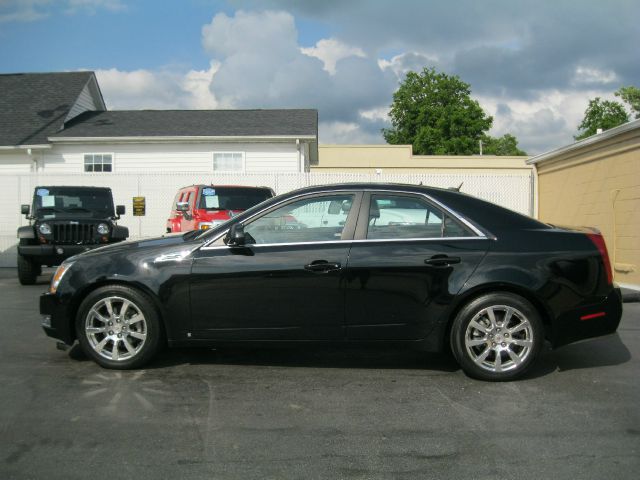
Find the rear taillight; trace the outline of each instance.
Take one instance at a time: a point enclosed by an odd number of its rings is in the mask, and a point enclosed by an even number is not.
[[[611,265],[605,241],[603,236],[598,232],[596,233],[592,233],[586,234],[594,244],[598,250],[603,260],[604,265],[607,276],[607,282],[611,286],[613,278],[613,274]]]

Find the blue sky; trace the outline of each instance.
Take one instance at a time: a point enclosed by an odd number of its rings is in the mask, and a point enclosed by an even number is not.
[[[471,85],[473,95],[494,118],[493,134],[514,133],[528,153],[538,153],[570,142],[590,97],[614,98],[612,93],[622,85],[640,85],[640,20],[640,3],[629,0],[558,0],[551,2],[527,0],[397,0],[393,2],[381,0],[185,0],[181,1],[121,0],[0,0],[0,72],[28,72],[88,69],[95,70],[109,109],[167,108],[268,108],[301,107],[319,108],[321,143],[382,143],[380,129],[388,125],[387,113],[393,92],[406,71],[432,67],[459,76]]]

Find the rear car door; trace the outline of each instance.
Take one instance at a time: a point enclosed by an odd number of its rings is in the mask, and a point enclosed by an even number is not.
[[[462,287],[488,250],[488,239],[458,218],[455,214],[425,195],[371,190],[364,195],[346,273],[346,336],[348,340],[415,340],[427,338],[443,310]]]
[[[342,339],[344,332],[344,273],[357,219],[356,208],[362,193],[342,191],[307,195],[278,204],[243,222],[247,243],[243,248],[226,246],[221,238],[195,253],[190,285],[193,329],[197,338],[227,340],[329,340]]]

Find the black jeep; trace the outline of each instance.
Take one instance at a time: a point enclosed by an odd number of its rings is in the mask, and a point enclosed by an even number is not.
[[[67,258],[93,248],[125,240],[130,235],[127,228],[115,223],[125,211],[125,206],[117,205],[115,212],[111,188],[71,186],[45,186],[35,188],[32,206],[22,204],[21,211],[30,221],[30,225],[18,228],[19,245],[18,250],[18,274],[20,283],[24,285],[34,284],[37,276],[41,274],[41,267],[58,265]]]

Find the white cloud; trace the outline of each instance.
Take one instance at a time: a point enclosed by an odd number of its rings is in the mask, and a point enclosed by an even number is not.
[[[219,67],[218,63],[212,61],[209,69],[200,71],[194,70],[187,72],[182,81],[182,90],[190,94],[187,104],[192,106],[187,108],[202,109],[214,109],[218,107],[218,103],[210,89],[210,86],[216,71]]]
[[[74,14],[83,11],[90,14],[95,14],[100,9],[102,9],[113,12],[125,11],[128,7],[120,0],[67,0],[68,7],[65,11],[70,14]]]
[[[117,110],[130,109],[213,109],[218,107],[218,103],[210,91],[209,86],[217,68],[216,64],[212,62],[209,69],[201,71],[195,70],[184,72],[169,68],[157,71],[144,70],[122,71],[117,69],[97,70],[96,75],[108,108]]]
[[[364,58],[367,56],[361,48],[350,46],[334,38],[319,40],[314,47],[300,48],[300,51],[306,55],[320,59],[324,65],[324,70],[333,75],[336,73],[336,66],[337,62],[345,58],[354,56]]]
[[[385,122],[389,121],[389,106],[383,106],[381,107],[373,108],[368,110],[364,110],[359,112],[360,117],[367,120],[372,121],[381,121]]]
[[[613,83],[619,81],[617,74],[611,70],[604,70],[593,67],[581,66],[576,66],[574,77],[571,82],[574,85],[604,85]]]
[[[63,0],[55,2],[51,0],[0,0],[0,23],[25,22],[31,22],[41,20],[50,16],[54,11],[54,7],[61,7],[61,10],[68,14],[86,13],[92,15],[96,13],[100,10],[104,10],[112,12],[119,12],[127,9],[127,5],[121,0]]]
[[[435,55],[429,55],[417,52],[404,52],[393,57],[389,60],[385,59],[379,59],[378,62],[379,67],[383,70],[390,70],[394,72],[398,79],[402,79],[410,71],[420,72],[426,67],[432,67],[437,65],[440,63],[440,59]]]
[[[226,108],[318,108],[321,121],[329,123],[342,121],[342,126],[356,122],[365,130],[372,128],[371,122],[362,122],[359,112],[373,109],[390,100],[398,82],[393,73],[381,70],[375,60],[363,57],[364,53],[330,39],[318,42],[314,56],[304,53],[298,43],[294,18],[286,12],[248,12],[240,11],[231,17],[223,13],[215,15],[211,22],[202,28],[202,44],[220,65],[212,81],[211,89],[220,105]]]
[[[519,139],[519,146],[529,154],[537,154],[573,142],[573,138],[584,115],[589,100],[597,96],[608,99],[614,99],[612,92],[604,90],[596,90],[578,91],[566,89],[562,90],[553,89],[539,92],[536,98],[525,100],[503,97],[480,96],[476,97],[486,112],[494,117],[494,123],[490,133],[495,136],[501,136],[506,133],[511,133]]]
[[[319,121],[319,142],[322,144],[377,144],[384,143],[382,136],[379,132],[372,131],[364,129],[361,124],[353,122],[325,122]]]
[[[9,0],[0,2],[0,23],[25,22],[32,22],[46,18],[49,14],[40,8],[50,3],[50,0]]]

